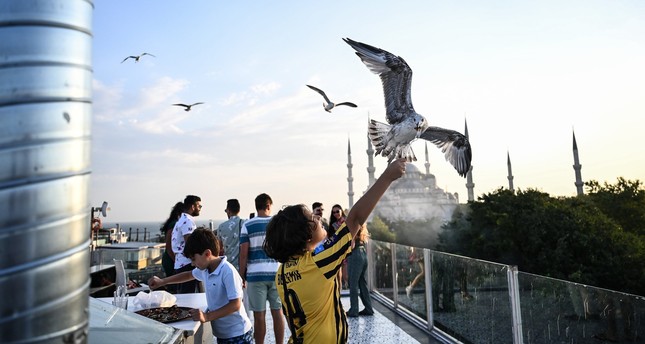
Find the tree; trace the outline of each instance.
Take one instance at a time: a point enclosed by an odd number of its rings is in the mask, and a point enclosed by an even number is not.
[[[615,185],[609,184],[606,182],[602,185],[596,181],[590,181],[585,183],[587,190],[587,197],[608,216],[616,221],[625,231],[636,234],[642,237],[645,236],[645,189],[640,181],[630,181],[620,177]]]
[[[368,230],[372,239],[387,242],[394,242],[396,238],[395,234],[391,232],[389,228],[385,222],[377,216],[374,216],[368,226]]]
[[[469,203],[470,211],[456,211],[451,222],[444,226],[445,230],[440,237],[440,247],[448,252],[500,263],[515,265],[522,271],[643,295],[645,294],[645,272],[643,267],[645,259],[645,242],[635,234],[624,231],[615,219],[605,214],[590,198],[583,197],[567,198],[554,198],[545,193],[535,190],[512,192],[503,188],[492,193],[483,195],[478,201]]]
[[[390,223],[389,226],[396,235],[396,243],[404,245],[425,248],[433,248],[437,246],[439,233],[442,229],[443,220],[440,218],[434,217],[427,220],[404,221],[402,220],[395,221]]]

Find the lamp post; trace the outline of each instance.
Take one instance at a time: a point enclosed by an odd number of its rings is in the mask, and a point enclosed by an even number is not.
[[[105,200],[100,207],[91,207],[91,235],[92,249],[93,251],[98,244],[98,236],[94,234],[101,228],[101,222],[99,217],[95,217],[95,212],[99,212],[103,217],[107,217],[108,204]],[[95,228],[94,226],[95,222],[99,225]]]

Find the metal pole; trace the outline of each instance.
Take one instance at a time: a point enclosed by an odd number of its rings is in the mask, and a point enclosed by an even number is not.
[[[392,275],[393,291],[393,295],[394,307],[398,309],[398,271],[396,261],[397,261],[396,256],[396,250],[397,244],[393,243],[390,243],[391,257],[391,262],[392,266],[391,267]]]
[[[522,322],[520,301],[519,292],[518,270],[517,266],[508,266],[507,276],[512,314],[513,344],[523,344]]]
[[[424,265],[425,274],[424,279],[426,287],[426,298],[427,320],[428,330],[432,330],[433,326],[433,307],[432,284],[432,257],[430,249],[423,249]]]
[[[373,241],[369,239],[366,246],[367,252],[368,267],[367,272],[367,280],[368,284],[367,286],[369,291],[372,292],[374,289],[375,264],[373,256]]]

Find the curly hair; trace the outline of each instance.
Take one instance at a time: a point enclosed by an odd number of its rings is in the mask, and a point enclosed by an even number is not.
[[[304,210],[307,209],[305,205],[301,204],[286,207],[273,216],[267,225],[266,230],[265,240],[262,247],[268,256],[282,263],[286,262],[290,257],[302,255],[306,252],[307,243],[312,237],[312,231],[316,228],[312,226],[313,221],[305,215]]]

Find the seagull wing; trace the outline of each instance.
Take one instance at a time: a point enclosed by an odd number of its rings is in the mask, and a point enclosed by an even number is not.
[[[184,108],[189,108],[190,106],[190,105],[179,103],[175,104],[173,104],[171,105],[186,107]]]
[[[336,106],[344,105],[356,108],[357,106],[356,104],[349,102],[344,102],[336,104]]]
[[[192,106],[190,107],[202,104],[205,104],[202,102],[198,102],[196,103],[195,103],[189,106]]]
[[[121,63],[122,63],[131,58],[137,59],[136,58],[136,56],[129,56],[124,59],[123,60]]]
[[[444,154],[445,158],[457,171],[460,176],[465,177],[471,166],[472,152],[468,138],[457,131],[436,127],[428,127],[419,137],[431,142],[441,149]]]
[[[154,55],[149,53],[145,53],[145,52],[141,54],[140,57],[146,55],[152,56],[153,57],[157,57]]]
[[[326,96],[325,92],[315,87],[310,85],[306,85],[306,86],[322,95],[327,103],[331,103],[331,102],[327,96]]]
[[[357,55],[368,68],[372,72],[380,76],[382,82],[384,94],[386,110],[386,118],[389,124],[397,124],[414,112],[413,106],[411,100],[411,87],[412,71],[403,58],[394,55],[384,50],[359,42],[346,38],[342,39],[355,50]]]

